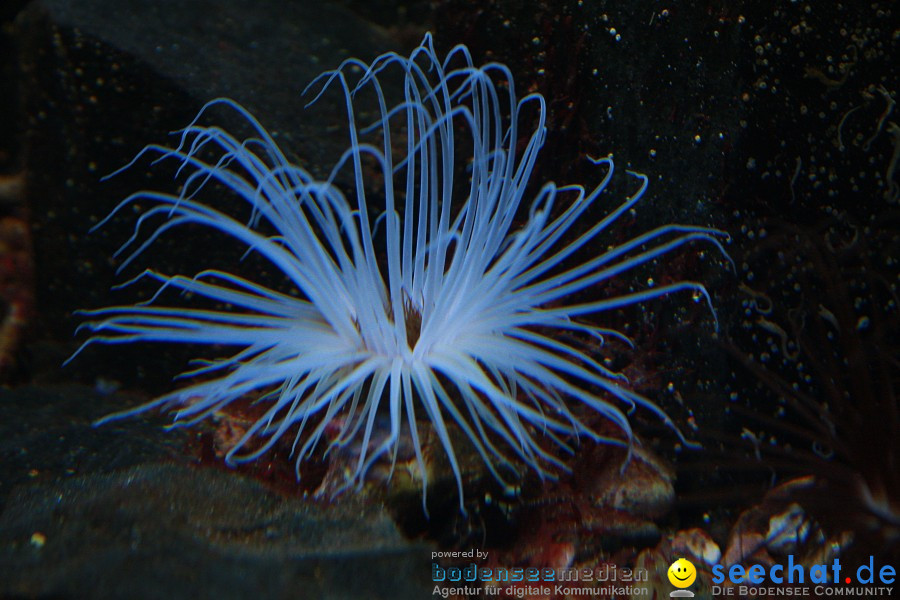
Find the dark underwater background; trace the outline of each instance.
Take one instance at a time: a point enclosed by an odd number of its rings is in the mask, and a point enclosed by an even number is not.
[[[0,7],[0,403],[0,598],[423,598],[432,596],[432,550],[480,548],[525,566],[539,566],[543,549],[574,548],[575,564],[633,566],[641,555],[668,565],[678,533],[699,530],[725,552],[740,535],[758,536],[758,545],[740,555],[748,563],[781,560],[765,531],[780,514],[796,518],[791,552],[812,561],[826,547],[848,562],[900,565],[900,458],[898,285],[900,281],[900,121],[897,48],[900,33],[896,2],[594,1],[433,0],[414,2],[228,0],[206,1],[6,0]],[[316,482],[295,483],[291,457],[277,453],[255,469],[228,470],[211,450],[215,424],[166,431],[167,416],[149,415],[94,429],[92,420],[166,392],[196,348],[95,346],[62,366],[83,340],[74,310],[131,302],[147,290],[110,290],[148,264],[163,271],[241,266],[263,278],[276,275],[208,233],[162,238],[137,266],[117,277],[114,252],[132,232],[133,220],[121,219],[88,233],[125,195],[143,188],[168,189],[173,172],[141,164],[110,180],[100,179],[127,163],[146,143],[173,143],[167,134],[189,124],[205,101],[224,95],[238,100],[261,121],[300,164],[322,176],[346,146],[342,107],[334,98],[307,110],[301,92],[316,75],[352,56],[368,61],[386,51],[410,52],[430,30],[439,55],[466,43],[478,64],[495,59],[510,66],[520,95],[538,91],[548,100],[548,136],[533,177],[534,184],[597,181],[586,156],[614,155],[617,167],[647,174],[648,195],[610,244],[669,221],[728,230],[734,271],[689,249],[638,274],[661,282],[687,278],[707,284],[720,323],[684,298],[667,299],[615,315],[637,346],[612,358],[638,391],[657,401],[703,450],[685,450],[654,418],[635,415],[634,427],[647,446],[675,470],[674,497],[664,514],[649,516],[606,507],[590,484],[610,461],[588,448],[574,464],[575,477],[551,486],[526,480],[519,496],[500,501],[483,472],[470,472],[468,514],[436,495],[429,520],[421,516],[420,496],[376,489],[325,500],[310,497]],[[625,175],[613,181],[610,199],[635,191]]]

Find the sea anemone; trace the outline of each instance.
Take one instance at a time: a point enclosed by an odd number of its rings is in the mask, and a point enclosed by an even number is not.
[[[696,240],[710,243],[725,255],[723,232],[705,227],[668,224],[616,245],[600,238],[619,217],[637,207],[647,186],[647,177],[629,171],[639,185],[636,192],[597,220],[574,230],[613,176],[613,157],[589,159],[604,170],[595,187],[543,185],[530,203],[522,204],[545,134],[546,104],[539,93],[517,99],[510,70],[498,62],[476,67],[466,46],[456,46],[441,62],[428,35],[408,58],[390,52],[367,64],[353,58],[314,80],[315,101],[336,85],[343,94],[350,144],[324,181],[289,161],[270,133],[241,105],[224,97],[207,103],[173,148],[150,144],[125,169],[146,154],[177,162],[184,183],[177,194],[143,190],[125,198],[99,226],[128,207],[151,205],[138,217],[133,236],[121,248],[124,269],[166,231],[190,224],[222,232],[278,269],[294,291],[289,293],[219,270],[205,269],[192,276],[145,271],[137,279],[159,282],[158,292],[146,303],[84,311],[93,336],[84,343],[167,342],[235,347],[233,355],[194,365],[190,383],[141,406],[103,418],[101,423],[160,407],[174,410],[175,424],[194,424],[238,399],[255,394],[267,409],[225,456],[229,464],[257,459],[290,430],[297,467],[322,444],[361,447],[349,483],[361,484],[369,467],[380,458],[395,458],[402,435],[411,442],[422,477],[426,477],[417,416],[424,413],[446,454],[462,501],[463,483],[450,429],[461,430],[499,482],[524,463],[546,478],[566,467],[556,448],[567,449],[580,436],[611,443],[630,445],[633,436],[626,412],[639,406],[660,418],[685,440],[661,407],[627,388],[627,381],[571,339],[628,338],[585,319],[679,291],[713,306],[702,284],[687,280],[597,299],[600,284]],[[250,205],[251,215],[246,223],[197,200],[198,193],[216,183]],[[200,120],[215,106],[234,111],[254,130],[252,138],[241,140]],[[572,408],[580,404],[616,424],[622,439],[596,434]],[[396,68],[401,72],[404,99],[392,107],[379,77]],[[216,303],[212,308],[161,305],[168,289]],[[360,96],[364,91],[375,99],[374,123],[358,126]],[[467,177],[461,179],[456,157],[468,148]],[[375,186],[383,199],[376,215],[369,200]],[[388,423],[388,435],[373,430]]]

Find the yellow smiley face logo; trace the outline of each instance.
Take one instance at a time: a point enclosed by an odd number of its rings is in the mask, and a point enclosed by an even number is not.
[[[693,584],[696,578],[696,569],[691,562],[683,558],[680,558],[671,564],[668,570],[668,578],[671,584],[678,588],[685,588]]]

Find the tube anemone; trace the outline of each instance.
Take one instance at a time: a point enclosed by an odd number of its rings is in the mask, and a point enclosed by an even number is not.
[[[621,215],[639,205],[648,179],[632,172],[639,189],[578,235],[570,230],[602,194],[613,174],[613,157],[589,159],[604,171],[596,187],[543,185],[533,200],[523,200],[545,134],[546,104],[539,93],[517,99],[510,69],[494,62],[476,68],[466,46],[457,46],[441,61],[428,35],[409,57],[385,53],[370,64],[353,59],[315,79],[307,91],[340,88],[345,104],[350,144],[326,179],[320,180],[288,160],[273,138],[245,108],[224,97],[209,102],[182,132],[177,148],[149,145],[130,164],[147,154],[177,162],[184,181],[179,194],[143,190],[125,198],[105,221],[138,202],[149,207],[138,217],[133,236],[121,248],[124,269],[167,230],[190,224],[217,230],[275,266],[298,292],[293,296],[224,271],[206,269],[191,276],[145,271],[139,278],[157,281],[160,289],[148,303],[86,311],[91,343],[167,342],[232,346],[233,354],[189,371],[196,381],[141,406],[103,418],[101,423],[160,407],[174,410],[175,424],[194,424],[239,398],[256,393],[268,409],[225,456],[229,464],[257,459],[290,430],[298,468],[320,443],[338,446],[360,444],[350,483],[361,484],[369,467],[381,457],[396,457],[401,433],[410,438],[426,488],[427,482],[419,432],[424,414],[446,453],[462,500],[463,482],[449,427],[459,427],[500,483],[520,463],[549,478],[565,466],[553,449],[581,436],[608,443],[629,444],[633,435],[623,409],[645,408],[681,434],[659,406],[629,389],[623,375],[610,371],[586,350],[553,334],[564,330],[596,338],[625,335],[590,324],[590,316],[677,292],[688,292],[713,307],[704,285],[685,280],[613,297],[595,298],[598,285],[696,240],[714,245],[726,258],[721,230],[668,224],[611,247],[601,236]],[[248,204],[252,214],[248,224],[197,200],[198,193],[216,182]],[[213,106],[233,110],[253,128],[253,138],[241,140],[200,120]],[[618,425],[623,440],[598,435],[571,410],[579,402]],[[230,307],[226,310],[162,305],[162,291],[175,290]],[[391,107],[378,78],[389,68],[402,74],[404,99]],[[375,123],[359,127],[359,96],[364,90],[378,101]],[[383,204],[375,215],[369,199],[373,171],[382,188]],[[468,152],[467,177],[460,179],[455,156]],[[373,435],[376,420],[389,422],[389,435]]]

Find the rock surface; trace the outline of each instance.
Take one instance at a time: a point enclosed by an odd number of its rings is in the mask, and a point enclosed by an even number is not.
[[[0,597],[145,598],[258,598],[297,597],[332,599],[423,598],[431,594],[428,584],[430,547],[405,541],[381,505],[361,503],[350,493],[331,503],[277,494],[256,481],[231,471],[192,464],[182,447],[192,433],[184,430],[161,431],[158,420],[131,419],[96,429],[90,421],[116,407],[134,403],[136,398],[101,394],[75,385],[45,389],[33,387],[0,393],[0,541]]]

